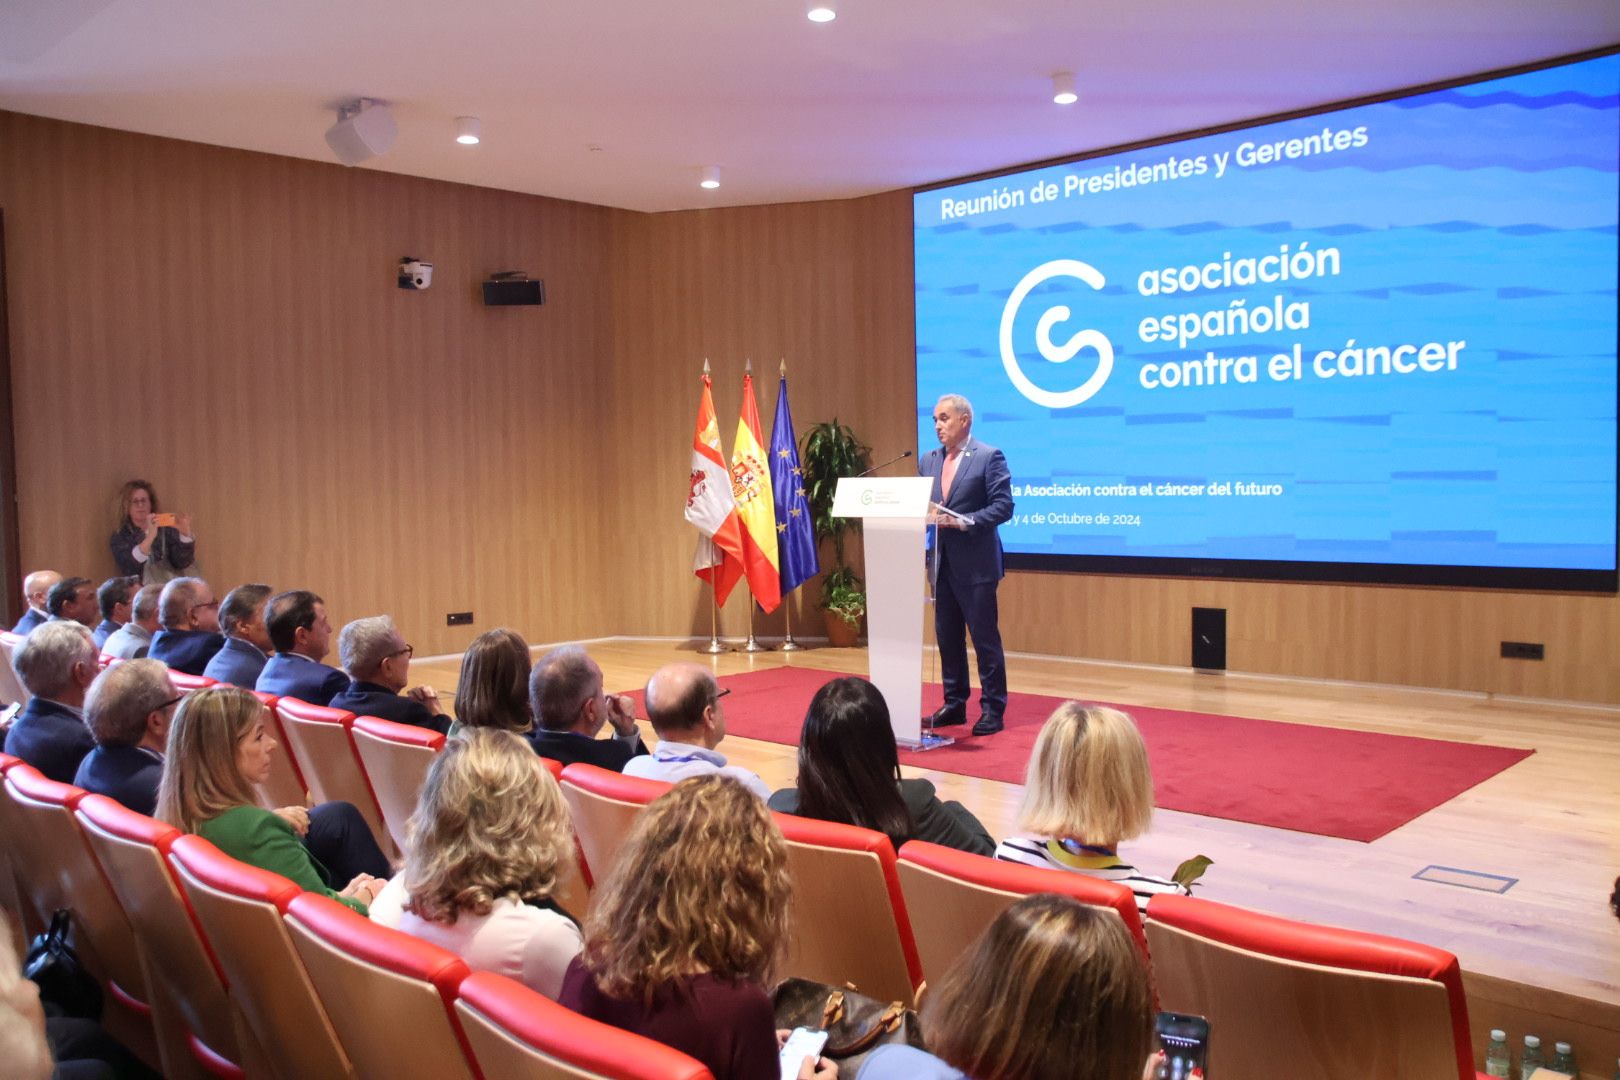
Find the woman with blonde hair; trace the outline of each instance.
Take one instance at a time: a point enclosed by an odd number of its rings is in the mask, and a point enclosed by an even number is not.
[[[170,723],[155,817],[183,831],[202,836],[232,858],[284,876],[308,891],[324,894],[365,914],[389,867],[358,810],[346,802],[329,802],[311,809],[290,806],[270,811],[255,804],[255,786],[268,780],[277,744],[267,728],[268,710],[251,692],[235,687],[213,687],[189,693]],[[335,883],[348,881],[342,892],[334,891]]]
[[[581,1014],[664,1043],[704,1063],[717,1080],[750,1080],[779,1074],[772,1002],[767,990],[788,945],[789,882],[786,843],[762,802],[735,778],[715,774],[684,780],[638,815],[609,875],[596,894],[586,927],[586,950],[568,968],[560,1001]],[[801,1077],[836,1077],[836,1066],[807,1061]]]
[[[1028,765],[1024,797],[1017,821],[1019,834],[1003,840],[995,851],[995,858],[1039,867],[1059,869],[1123,883],[1132,889],[1142,911],[1153,894],[1186,891],[1170,880],[1141,873],[1118,857],[1118,844],[1147,832],[1153,811],[1153,783],[1145,744],[1132,718],[1116,709],[1068,701],[1052,713],[1039,734]]]
[[[123,484],[118,495],[118,528],[109,538],[109,545],[121,575],[138,577],[146,584],[163,584],[186,573],[195,563],[196,543],[190,514],[161,514],[156,490],[147,481],[136,479]]]
[[[508,976],[555,1000],[561,988],[564,972],[584,944],[577,924],[552,900],[562,875],[570,872],[574,845],[567,809],[557,783],[520,736],[504,731],[473,727],[447,743],[430,768],[409,826],[403,871],[388,883],[371,907],[371,918],[458,954],[473,968]]]
[[[463,656],[455,698],[456,719],[449,732],[452,737],[472,728],[491,728],[523,734],[535,726],[529,704],[528,683],[532,664],[528,644],[512,629],[498,628],[483,633],[473,641]]]
[[[931,1054],[905,1046],[880,1047],[868,1057],[858,1075],[859,1080],[1146,1080],[1156,1067],[1151,987],[1143,959],[1123,924],[1112,914],[1054,894],[1025,897],[1006,909],[927,995],[920,1020]]]

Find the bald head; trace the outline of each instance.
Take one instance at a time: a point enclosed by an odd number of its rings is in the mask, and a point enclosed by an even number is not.
[[[23,585],[26,601],[30,606],[42,611],[46,610],[47,597],[51,589],[61,582],[63,576],[56,571],[44,570],[30,573],[25,577]]]
[[[713,675],[704,667],[690,663],[676,663],[660,668],[649,680],[645,689],[645,704],[649,719],[660,738],[670,738],[680,742],[703,743],[707,740],[691,737],[712,724],[720,727],[714,743],[725,730],[720,726],[719,691]]]

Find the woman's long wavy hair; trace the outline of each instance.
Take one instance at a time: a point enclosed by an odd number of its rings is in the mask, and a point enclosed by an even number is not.
[[[453,925],[460,914],[488,915],[497,899],[542,900],[552,896],[574,850],[569,816],[559,786],[527,743],[511,732],[476,727],[447,742],[431,766],[408,826],[404,873],[406,909],[429,921]]]
[[[819,690],[810,703],[802,729],[798,760],[799,815],[859,826],[886,833],[896,849],[915,835],[915,823],[899,791],[900,769],[889,710],[880,691],[866,679],[847,677],[830,681]]]
[[[1154,1043],[1151,987],[1144,960],[1121,921],[1113,914],[1049,893],[1024,898],[1005,910],[927,996],[921,1017],[930,1051],[976,1080],[1139,1080]]]
[[[257,804],[254,787],[240,772],[237,759],[239,745],[268,711],[250,691],[234,687],[212,687],[188,693],[171,721],[154,817],[187,833],[195,833],[200,825],[237,806]]]
[[[512,629],[498,628],[486,632],[475,639],[463,656],[455,699],[456,720],[464,727],[493,728],[520,733],[530,732],[534,725],[529,703],[528,684],[531,668],[529,648],[525,640]]]
[[[735,779],[717,774],[685,780],[647,807],[637,819],[608,878],[598,892],[585,929],[584,962],[605,994],[623,1000],[641,999],[650,1004],[656,991],[679,978],[707,973],[726,980],[766,983],[784,955],[788,942],[789,884],[786,843],[762,802]]]
[[[128,513],[134,492],[144,489],[148,494],[150,502],[150,512],[159,513],[159,499],[154,487],[147,481],[140,479],[132,479],[121,485],[116,499],[117,529],[134,526]]]

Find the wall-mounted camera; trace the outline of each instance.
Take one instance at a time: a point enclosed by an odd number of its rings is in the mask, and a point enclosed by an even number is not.
[[[397,283],[399,288],[422,290],[430,287],[433,273],[433,264],[411,257],[404,257],[400,260]]]

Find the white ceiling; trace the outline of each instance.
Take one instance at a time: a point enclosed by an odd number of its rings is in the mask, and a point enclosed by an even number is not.
[[[401,132],[393,151],[361,167],[643,210],[840,198],[904,187],[1620,43],[1618,0],[1291,0],[839,0],[837,21],[812,25],[802,0],[465,0],[0,0],[0,109],[322,161],[333,160],[322,138],[336,102],[363,95],[392,102]],[[1050,103],[1050,74],[1073,69],[1082,101],[1066,108]],[[482,119],[484,143],[467,149],[452,141],[458,114]],[[698,170],[709,163],[725,170],[718,192],[697,188]]]

